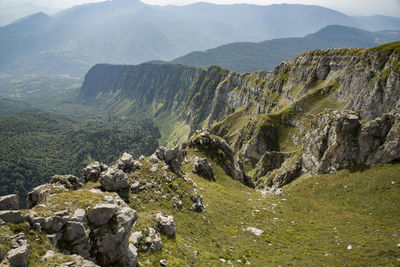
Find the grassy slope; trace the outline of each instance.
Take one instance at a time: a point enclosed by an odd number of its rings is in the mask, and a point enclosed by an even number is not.
[[[191,165],[187,165],[183,168],[199,187],[205,189],[201,192],[207,205],[207,212],[199,214],[186,210],[181,212],[162,205],[157,206],[156,210],[139,211],[140,218],[137,227],[139,229],[150,222],[149,216],[159,210],[174,215],[178,234],[176,240],[167,239],[163,236],[163,252],[139,254],[140,261],[146,266],[156,265],[161,258],[165,258],[174,266],[178,265],[199,266],[222,264],[220,258],[233,261],[249,261],[253,266],[278,265],[311,266],[322,265],[395,265],[400,257],[400,249],[396,247],[400,240],[400,229],[397,225],[400,214],[400,165],[380,165],[373,169],[362,172],[351,173],[345,170],[336,174],[300,178],[286,188],[289,192],[289,196],[264,196],[227,177],[219,167],[215,168],[218,182],[209,182],[191,173]],[[258,237],[242,230],[250,226],[264,230],[264,234]],[[353,250],[345,249],[352,244]],[[198,256],[193,255],[196,249]]]
[[[191,204],[189,198],[192,193],[191,182],[186,182],[181,178],[177,178],[169,185],[164,185],[163,191],[169,193],[167,198],[144,191],[137,195],[129,194],[129,205],[138,210],[139,219],[133,231],[142,230],[148,226],[157,227],[153,216],[159,211],[174,215],[177,228],[177,236],[176,240],[162,236],[163,251],[154,253],[139,253],[139,259],[143,266],[157,266],[160,258],[166,258],[172,266],[222,266],[221,258],[232,261],[235,266],[242,265],[236,261],[250,262],[252,266],[319,266],[323,265],[344,266],[372,266],[396,265],[400,256],[400,250],[397,246],[400,241],[400,228],[397,221],[400,216],[400,165],[379,165],[372,169],[361,172],[342,171],[331,175],[303,176],[285,188],[289,194],[284,196],[263,196],[258,192],[244,186],[225,175],[221,168],[212,161],[216,174],[216,182],[210,182],[193,174],[191,164],[184,164],[183,170],[198,186],[198,191],[203,195],[207,210],[203,213],[192,212],[187,209]],[[10,245],[7,236],[24,231],[33,247],[30,259],[31,264],[35,264],[51,246],[44,233],[38,234],[26,229],[24,224],[16,225],[7,224],[0,227],[0,247],[5,253]],[[102,200],[86,191],[91,188],[98,187],[99,183],[88,183],[83,190],[67,193],[59,193],[52,201],[51,212],[35,208],[38,214],[48,216],[54,211],[63,209],[65,202],[84,208],[93,205]],[[162,172],[152,173],[148,171],[149,163],[142,161],[144,165],[142,169],[130,174],[130,179],[155,181],[162,176]],[[171,194],[182,193],[184,206],[182,211],[172,208],[172,203],[168,201]],[[261,237],[242,230],[250,226],[265,230]],[[190,148],[188,158],[195,154],[202,155]],[[54,262],[62,262],[68,258],[55,258]],[[353,250],[347,250],[347,245],[352,245]],[[199,252],[197,258],[193,251]]]

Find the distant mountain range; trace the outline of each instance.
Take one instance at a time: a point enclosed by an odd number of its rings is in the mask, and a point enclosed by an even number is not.
[[[371,32],[362,30],[357,28],[335,25],[330,25],[313,34],[308,35],[303,38],[288,38],[276,39],[255,43],[247,42],[233,43],[221,46],[201,52],[192,52],[171,62],[200,67],[208,67],[212,65],[217,65],[238,72],[253,72],[259,70],[271,70],[282,61],[289,60],[302,53],[314,49],[343,48],[366,48],[373,47],[380,44],[400,40],[400,31],[385,31]]]
[[[113,0],[104,2],[81,5],[62,11],[54,16],[49,16],[44,13],[39,13],[26,17],[4,27],[0,27],[0,76],[28,74],[67,74],[81,77],[92,65],[102,62],[124,64],[135,64],[151,60],[170,60],[193,51],[203,50],[229,43],[246,41],[255,42],[277,38],[294,37],[301,37],[329,25],[336,24],[350,26],[361,26],[360,22],[369,29],[385,29],[400,28],[400,18],[373,17],[353,18],[333,10],[317,6],[283,4],[266,6],[248,5],[217,5],[205,3],[198,3],[186,6],[155,6],[147,5],[137,0]]]

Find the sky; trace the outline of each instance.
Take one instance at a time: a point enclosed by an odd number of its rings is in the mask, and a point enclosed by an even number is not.
[[[400,17],[400,0],[140,0],[143,2],[148,4],[165,5],[171,4],[172,5],[184,5],[200,1],[220,4],[245,3],[251,4],[266,5],[278,3],[300,4],[319,5],[337,10],[349,15],[374,15],[376,14]],[[24,2],[31,2],[38,5],[55,7],[56,8],[65,8],[82,3],[93,2],[100,2],[105,0],[24,0]]]

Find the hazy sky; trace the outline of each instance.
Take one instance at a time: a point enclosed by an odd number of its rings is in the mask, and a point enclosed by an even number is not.
[[[287,3],[292,4],[296,3],[318,5],[338,10],[350,15],[369,15],[378,14],[395,16],[400,17],[400,0],[281,0],[207,0],[201,0],[204,2],[210,2],[220,4],[243,3],[266,5],[277,3]],[[91,2],[99,2],[105,0],[29,0],[24,0],[37,4],[61,8],[69,7],[77,4]],[[170,4],[173,5],[183,5],[200,1],[196,0],[143,0],[141,1],[149,4],[166,5]]]

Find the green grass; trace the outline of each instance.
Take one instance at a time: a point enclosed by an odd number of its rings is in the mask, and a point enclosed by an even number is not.
[[[174,215],[177,228],[177,239],[169,239],[162,235],[163,251],[155,253],[139,253],[140,262],[145,266],[155,266],[161,258],[166,258],[172,266],[221,266],[220,257],[240,266],[236,260],[249,261],[254,266],[370,266],[397,265],[400,252],[396,245],[400,242],[400,228],[397,223],[400,216],[400,165],[380,165],[375,168],[361,172],[342,171],[331,175],[303,176],[285,188],[290,194],[286,196],[271,196],[263,197],[261,193],[248,188],[226,176],[222,169],[212,162],[216,173],[216,182],[211,182],[194,175],[190,163],[183,166],[185,173],[204,191],[198,190],[203,195],[207,210],[203,213],[195,213],[186,209],[180,211],[161,205],[138,213],[140,217],[136,229],[143,229],[149,226],[156,227],[154,216],[158,211]],[[258,237],[242,230],[250,226],[262,229],[265,233]],[[189,155],[201,155],[194,150],[190,150]],[[353,250],[346,250],[347,245],[353,245]],[[198,257],[194,256],[194,251],[198,251]]]
[[[376,49],[384,51],[390,51],[394,50],[398,52],[400,52],[400,41],[396,41],[398,42],[394,42],[382,45],[377,47]]]

